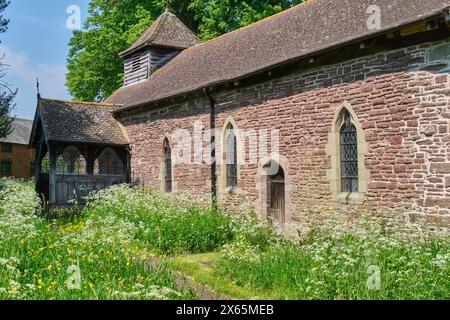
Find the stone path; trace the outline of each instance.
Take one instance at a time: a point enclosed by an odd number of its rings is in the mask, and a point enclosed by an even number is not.
[[[192,289],[196,294],[200,300],[231,300],[231,298],[227,296],[219,294],[207,286],[196,282],[191,278],[187,276],[181,272],[173,271],[169,271],[173,274],[176,279],[177,285],[181,288],[185,290]],[[149,263],[152,268],[157,268],[164,265],[164,259],[154,257],[145,263]]]

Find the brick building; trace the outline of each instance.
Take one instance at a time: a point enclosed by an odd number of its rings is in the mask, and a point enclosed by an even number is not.
[[[30,138],[33,121],[22,119],[14,119],[11,133],[4,139],[0,139],[0,177],[13,177],[23,179],[31,179],[34,175],[34,162],[35,164],[34,150],[28,148],[28,144]]]
[[[190,31],[172,14],[165,12],[132,47],[122,53],[125,61],[125,84],[105,102],[115,106],[113,114],[123,128],[129,142],[131,182],[165,191],[188,190],[197,194],[212,194],[221,207],[237,212],[243,203],[251,203],[262,220],[270,217],[281,225],[300,222],[311,209],[330,205],[342,208],[349,206],[375,211],[401,210],[447,221],[450,216],[450,14],[450,0],[427,0],[412,4],[407,0],[389,1],[348,0],[344,1],[317,0],[310,1],[262,21],[201,44]]]

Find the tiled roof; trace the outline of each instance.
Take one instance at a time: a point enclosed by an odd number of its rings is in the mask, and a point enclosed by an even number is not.
[[[30,120],[15,118],[11,125],[11,132],[6,138],[0,139],[0,143],[1,142],[24,145],[28,145],[30,139],[33,123],[34,122]]]
[[[122,57],[148,45],[176,48],[177,49],[185,49],[201,43],[191,30],[184,25],[176,16],[169,12],[166,12],[160,16],[140,38],[127,50],[121,53]]]
[[[59,141],[79,143],[91,143],[117,145],[125,145],[129,144],[125,131],[114,117],[112,113],[118,107],[111,104],[103,104],[41,99],[38,106],[45,136],[48,141]]]
[[[367,39],[405,25],[438,15],[450,7],[450,0],[422,0],[418,1],[404,0],[310,0],[303,4],[249,26],[187,49],[182,52],[162,68],[155,72],[145,81],[119,89],[106,101],[116,104],[122,104],[125,109],[192,92],[211,86],[236,80],[272,68],[281,64],[345,45],[353,41]],[[367,10],[374,5],[379,7],[381,15],[381,28],[368,28],[368,22],[371,12]]]

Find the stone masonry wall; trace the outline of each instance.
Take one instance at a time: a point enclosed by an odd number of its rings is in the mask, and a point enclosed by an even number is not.
[[[249,87],[239,87],[222,91],[214,94],[218,102],[216,126],[220,131],[230,119],[237,130],[244,132],[265,129],[279,132],[279,153],[282,166],[286,173],[288,222],[301,221],[304,213],[314,207],[332,204],[343,207],[354,203],[340,200],[333,191],[330,175],[332,158],[327,150],[337,114],[344,104],[350,107],[361,127],[363,137],[359,137],[367,147],[363,159],[368,178],[361,198],[353,204],[372,210],[388,210],[397,209],[426,214],[431,217],[450,218],[450,44],[441,42],[420,45],[399,50],[375,54],[336,64],[297,72],[284,77]],[[194,135],[195,121],[201,121],[206,130],[209,125],[209,106],[206,99],[198,97],[180,105],[173,105],[127,117],[122,120],[132,142],[132,171],[135,182],[159,189],[161,185],[162,140],[180,128]],[[234,211],[245,202],[252,204],[259,213],[265,204],[260,172],[267,159],[260,159],[259,163],[246,164],[239,167],[238,189],[228,190],[223,187],[223,171],[220,164],[217,169],[221,205]],[[210,192],[210,168],[206,163],[175,165],[174,176],[176,189],[202,194]],[[248,161],[248,144],[245,153]],[[254,153],[258,148],[253,145]],[[192,141],[192,149],[196,149]]]

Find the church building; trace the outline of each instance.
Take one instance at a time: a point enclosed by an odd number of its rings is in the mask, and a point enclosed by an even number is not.
[[[369,212],[404,212],[447,223],[450,216],[450,0],[339,0],[312,0],[261,21],[203,43],[171,12],[163,13],[132,46],[121,53],[124,60],[124,85],[103,103],[93,103],[39,99],[30,145],[36,148],[36,174],[39,192],[49,200],[50,205],[65,206],[72,200],[82,201],[87,192],[120,183],[129,183],[165,192],[187,191],[197,196],[210,195],[219,207],[232,213],[238,213],[244,204],[250,204],[261,219],[271,219],[280,226],[300,223],[308,212],[330,206],[342,210],[354,209]]]

